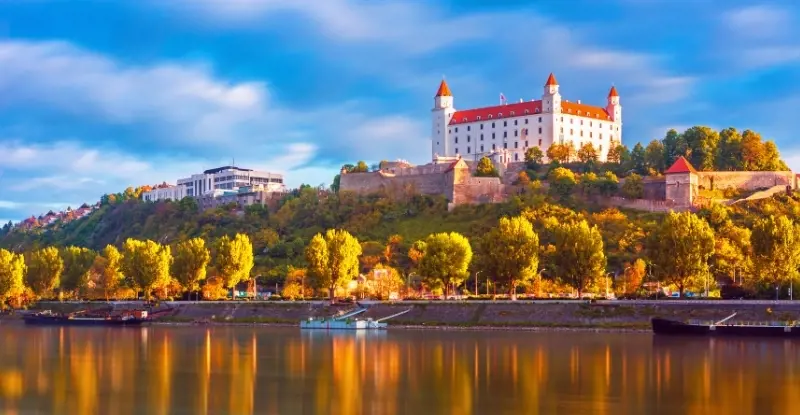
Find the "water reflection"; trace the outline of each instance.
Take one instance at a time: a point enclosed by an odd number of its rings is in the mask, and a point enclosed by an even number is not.
[[[320,413],[351,414],[477,414],[492,413],[559,414],[726,413],[791,414],[800,388],[800,343],[788,341],[773,341],[656,338],[640,334],[461,332],[405,331],[369,333],[309,331],[294,329],[206,328],[32,328],[5,324],[0,332],[0,412],[6,414],[42,413],[65,414],[255,414]]]

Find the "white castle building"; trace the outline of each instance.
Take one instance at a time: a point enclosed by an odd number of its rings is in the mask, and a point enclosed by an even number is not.
[[[455,109],[453,96],[446,82],[442,81],[436,94],[432,116],[432,159],[459,157],[477,159],[481,157],[501,153],[507,156],[506,162],[523,161],[525,152],[529,147],[539,147],[544,154],[553,143],[572,143],[576,150],[586,143],[592,143],[598,153],[600,161],[605,161],[612,143],[620,143],[622,139],[622,109],[616,88],[612,86],[609,92],[605,108],[584,104],[579,100],[572,102],[562,98],[557,80],[551,72],[546,82],[541,99],[514,103],[504,103],[498,106],[461,110]]]

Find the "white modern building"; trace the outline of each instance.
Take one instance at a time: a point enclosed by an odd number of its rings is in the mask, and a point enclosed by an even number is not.
[[[182,186],[174,186],[158,187],[142,194],[143,200],[153,202],[161,200],[168,200],[179,201],[187,196],[186,190],[187,190],[186,186]]]
[[[218,168],[207,170],[200,174],[195,174],[188,178],[178,180],[178,186],[185,186],[187,196],[198,197],[202,196],[214,190],[237,190],[241,187],[245,187],[257,185],[263,185],[264,191],[271,192],[285,192],[284,177],[280,174],[256,171],[232,166],[225,166]]]
[[[592,143],[598,153],[600,161],[605,161],[612,143],[622,143],[622,109],[616,87],[611,87],[604,107],[584,104],[579,100],[573,102],[562,98],[557,81],[552,72],[545,83],[542,99],[512,103],[504,102],[500,105],[466,110],[457,110],[454,106],[454,100],[446,81],[442,81],[436,94],[432,116],[432,158],[462,157],[476,159],[498,153],[507,154],[508,162],[523,161],[525,152],[530,147],[539,147],[544,154],[553,143],[572,143],[576,150],[587,143]]]

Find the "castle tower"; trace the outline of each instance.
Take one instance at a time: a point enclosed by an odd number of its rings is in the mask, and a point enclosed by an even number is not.
[[[550,74],[544,86],[544,92],[542,98],[542,111],[546,113],[557,113],[561,112],[561,96],[559,92],[559,85],[553,73]]]
[[[445,80],[442,80],[434,98],[434,106],[432,110],[432,155],[431,159],[434,160],[437,156],[445,156],[451,153],[451,149],[449,124],[453,115],[456,111],[453,105],[453,96]]]
[[[615,123],[621,123],[621,114],[622,108],[620,102],[620,98],[615,86],[612,86],[609,92],[607,99],[607,104],[606,108],[607,112],[611,115],[612,119]]]

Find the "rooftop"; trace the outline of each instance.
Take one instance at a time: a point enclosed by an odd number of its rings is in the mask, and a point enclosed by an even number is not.
[[[664,172],[664,174],[692,173],[696,173],[696,170],[694,168],[685,157],[681,156],[675,161],[671,167]]]
[[[248,171],[254,171],[251,169],[246,169],[233,166],[224,166],[216,168],[212,169],[206,170],[202,173],[207,174],[213,174],[218,173],[222,171],[229,170]]]

